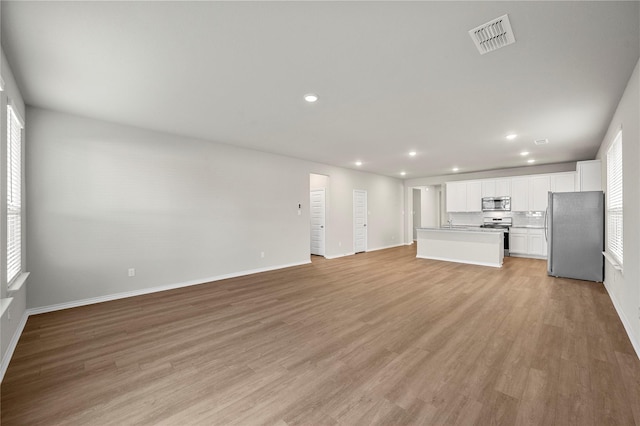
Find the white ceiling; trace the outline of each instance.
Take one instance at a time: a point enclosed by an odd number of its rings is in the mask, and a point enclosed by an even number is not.
[[[640,11],[638,2],[477,2],[56,2],[2,1],[2,44],[27,103],[31,105],[356,169],[355,160],[363,161],[362,170],[398,177],[406,170],[406,178],[449,174],[453,165],[466,172],[527,165],[519,151],[529,150],[537,165],[593,158],[640,54]],[[508,13],[517,43],[480,56],[467,32],[472,28]],[[304,103],[303,94],[315,92],[321,97],[316,104]],[[535,146],[533,139],[549,138],[548,146]],[[510,143],[503,137],[512,131],[520,136]],[[408,156],[410,149],[419,152],[413,159]]]

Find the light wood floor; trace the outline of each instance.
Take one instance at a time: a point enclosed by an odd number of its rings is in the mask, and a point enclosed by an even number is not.
[[[546,277],[546,262],[508,257],[502,269],[415,259],[415,247],[402,247],[331,260],[314,258],[314,264],[30,317],[2,385],[2,425],[74,424],[85,425],[160,424],[165,425],[226,424],[308,424],[449,424],[625,425],[640,424],[640,364],[602,284]]]

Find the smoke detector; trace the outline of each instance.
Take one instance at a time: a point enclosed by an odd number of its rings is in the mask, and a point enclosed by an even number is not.
[[[484,54],[498,49],[513,43],[516,41],[511,27],[509,19],[507,14],[502,16],[468,31],[480,54]]]

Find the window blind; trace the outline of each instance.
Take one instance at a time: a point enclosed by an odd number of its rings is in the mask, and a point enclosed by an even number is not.
[[[20,274],[22,267],[22,226],[21,222],[22,210],[21,194],[22,190],[21,152],[22,132],[23,127],[12,107],[8,105],[7,112],[7,283],[9,284]]]
[[[623,262],[623,186],[622,141],[622,132],[620,131],[615,138],[607,153],[607,250],[622,267]]]

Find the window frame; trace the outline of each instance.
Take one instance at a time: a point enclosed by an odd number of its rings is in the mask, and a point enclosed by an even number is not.
[[[609,147],[606,154],[607,166],[606,173],[607,177],[606,216],[607,233],[606,244],[606,252],[614,261],[618,263],[618,267],[622,269],[624,257],[624,204],[623,191],[624,187],[623,176],[623,155],[622,128],[616,134],[613,141]]]
[[[7,124],[6,129],[6,164],[7,168],[6,177],[7,181],[6,186],[7,193],[5,214],[7,223],[6,236],[6,259],[5,257],[7,286],[9,290],[19,279],[24,272],[23,245],[24,236],[23,227],[23,185],[24,181],[23,166],[24,122],[19,113],[12,104],[8,101],[6,111]],[[12,218],[16,222],[17,238],[12,238],[13,233],[11,226]],[[17,257],[17,261],[9,261],[13,257]],[[18,133],[16,142],[14,132]]]

